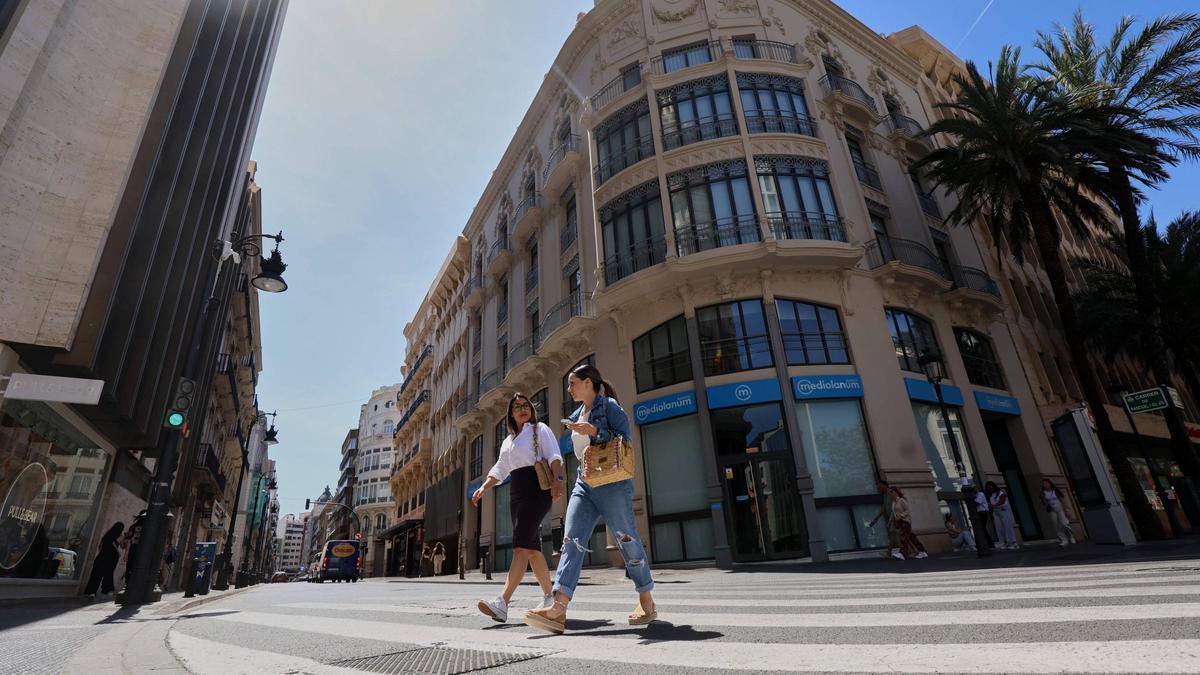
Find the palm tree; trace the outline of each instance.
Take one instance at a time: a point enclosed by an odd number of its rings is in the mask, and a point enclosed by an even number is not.
[[[1161,233],[1152,218],[1141,228],[1155,285],[1158,290],[1156,303],[1163,319],[1162,338],[1175,368],[1195,397],[1200,395],[1200,316],[1195,311],[1195,299],[1200,297],[1200,210],[1179,215]],[[1139,315],[1139,302],[1127,264],[1116,265],[1093,259],[1082,259],[1073,263],[1085,276],[1085,288],[1073,294],[1081,321],[1080,326],[1092,347],[1110,356],[1124,354],[1136,359],[1141,358],[1147,336],[1146,324]],[[1127,261],[1123,238],[1114,238],[1106,247],[1122,262]]]
[[[1119,22],[1107,42],[1098,45],[1094,28],[1078,9],[1070,27],[1056,25],[1053,33],[1039,33],[1035,44],[1048,62],[1034,68],[1048,75],[1057,90],[1078,106],[1109,106],[1114,115],[1108,124],[1147,135],[1155,144],[1154,153],[1133,159],[1105,152],[1105,145],[1097,147],[1097,158],[1108,167],[1113,183],[1107,190],[1121,217],[1125,251],[1136,300],[1134,307],[1138,318],[1144,325],[1141,355],[1159,384],[1170,384],[1172,375],[1165,342],[1164,319],[1158,302],[1154,276],[1138,211],[1141,196],[1137,184],[1152,185],[1168,178],[1166,168],[1181,158],[1200,159],[1200,14],[1183,14],[1161,17],[1134,31],[1134,18],[1126,17]],[[1172,439],[1173,454],[1187,475],[1200,481],[1200,468],[1180,410],[1170,406],[1163,411]]]
[[[958,203],[945,219],[953,225],[970,226],[980,221],[987,224],[998,246],[1007,246],[1017,256],[1030,242],[1040,257],[1059,310],[1062,328],[1083,393],[1096,421],[1101,444],[1108,454],[1134,520],[1144,537],[1162,537],[1162,530],[1129,464],[1117,452],[1118,443],[1104,405],[1103,390],[1090,363],[1067,281],[1061,251],[1063,237],[1059,218],[1085,238],[1087,221],[1101,222],[1105,214],[1102,203],[1089,195],[1102,194],[1111,180],[1106,170],[1095,162],[1093,149],[1102,131],[1107,141],[1128,149],[1141,140],[1138,133],[1106,128],[1113,112],[1104,105],[1075,108],[1053,94],[1053,85],[1023,76],[1019,50],[1005,46],[989,78],[984,77],[973,62],[966,63],[966,74],[955,75],[958,94],[954,100],[937,105],[950,114],[928,127],[926,135],[944,134],[952,144],[932,151],[913,165],[915,171],[927,170],[930,180],[958,194]]]

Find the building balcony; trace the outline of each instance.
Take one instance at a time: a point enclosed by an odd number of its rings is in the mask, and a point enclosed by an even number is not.
[[[512,241],[517,242],[522,242],[535,232],[542,219],[544,205],[541,193],[535,193],[526,197],[514,207],[512,226]]]
[[[740,59],[769,60],[793,64],[797,64],[796,50],[795,45],[776,41],[752,39],[733,39],[734,57]]]
[[[893,140],[903,142],[910,153],[919,157],[927,153],[933,148],[927,137],[923,136],[924,128],[913,118],[896,113],[889,113],[884,121],[883,126],[888,136]]]
[[[681,257],[717,248],[762,241],[756,217],[751,214],[718,219],[713,221],[677,226],[674,230],[677,254]]]
[[[480,276],[472,276],[467,282],[463,290],[464,303],[468,308],[473,309],[477,308],[482,305],[484,297],[484,278]]]
[[[739,132],[736,118],[730,112],[723,116],[712,116],[695,120],[664,125],[662,131],[664,150],[669,151],[699,142],[737,135]]]
[[[879,191],[883,190],[881,179],[876,168],[872,165],[865,162],[854,161],[853,163],[856,174],[860,183]]]
[[[599,161],[594,171],[594,183],[597,188],[602,184],[624,170],[644,160],[654,157],[655,151],[652,134],[636,139],[633,145],[628,146],[621,152]]]
[[[775,212],[766,214],[767,225],[773,236],[775,253],[791,260],[801,259],[806,265],[814,267],[852,268],[862,258],[862,247],[850,242],[842,219],[838,216],[816,212]]]
[[[865,123],[869,127],[873,127],[880,121],[881,117],[874,98],[858,83],[842,76],[827,74],[819,80],[826,101],[832,103],[847,116]]]
[[[952,295],[959,301],[978,305],[984,310],[992,312],[999,312],[1003,310],[1003,304],[998,285],[985,271],[970,267],[958,265],[953,265],[950,270],[954,286],[951,290]]]
[[[537,350],[539,354],[552,354],[561,350],[575,338],[586,332],[594,321],[594,313],[590,298],[579,289],[575,289],[565,298],[553,306],[546,312],[538,331],[539,337]]]
[[[923,244],[914,241],[887,236],[879,235],[867,244],[866,251],[868,266],[871,270],[884,270],[891,274],[928,282],[944,290],[950,288],[951,280],[943,264],[934,252]]]
[[[747,132],[751,134],[772,133],[790,134],[816,137],[816,123],[809,116],[789,110],[774,110],[757,109],[745,111]]]
[[[419,393],[409,405],[405,412],[396,425],[395,431],[393,433],[393,438],[400,438],[405,428],[411,423],[415,427],[417,422],[421,419],[426,416],[430,407],[431,391],[428,389],[424,389]]]
[[[217,487],[217,494],[223,494],[226,484],[226,477],[221,468],[221,464],[220,459],[217,455],[213,446],[207,443],[201,443],[198,447],[196,459],[196,468],[205,470],[211,478]]]
[[[519,381],[534,362],[531,360],[537,349],[538,332],[536,328],[533,334],[513,344],[505,356],[503,373],[501,377],[503,381]]]
[[[485,267],[485,271],[487,275],[493,278],[497,278],[507,272],[511,263],[511,253],[512,249],[510,240],[506,235],[496,240],[491,246],[486,257]]]
[[[555,148],[548,157],[543,173],[543,192],[552,195],[565,188],[572,180],[581,156],[581,143],[579,135],[570,135]]]
[[[666,253],[665,238],[657,237],[633,244],[624,250],[615,252],[606,257],[602,265],[606,285],[611,285],[631,275],[664,262]]]
[[[458,401],[455,406],[455,423],[471,414],[476,408],[479,396],[475,393],[469,393]]]
[[[942,211],[935,198],[930,194],[919,192],[917,194],[922,211],[926,214],[939,220],[943,219]]]
[[[408,370],[408,373],[397,395],[397,402],[402,400],[406,391],[413,382],[418,381],[418,376],[423,374],[422,367],[431,363],[430,358],[434,349],[432,345],[426,345]]]
[[[587,99],[588,105],[593,113],[597,113],[627,92],[641,88],[641,73],[640,66],[634,71],[622,73],[607,83]]]
[[[713,40],[703,44],[698,44],[686,49],[678,49],[652,58],[649,62],[649,71],[653,74],[659,76],[666,75],[704,64],[720,60],[724,50],[720,40]]]

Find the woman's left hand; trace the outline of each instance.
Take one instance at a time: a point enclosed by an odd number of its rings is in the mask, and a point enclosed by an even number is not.
[[[599,432],[596,426],[586,422],[577,422],[566,426],[571,430],[586,436],[594,436]]]
[[[562,480],[552,479],[550,491],[552,499],[552,501],[557,501],[562,498],[564,491],[564,484]]]

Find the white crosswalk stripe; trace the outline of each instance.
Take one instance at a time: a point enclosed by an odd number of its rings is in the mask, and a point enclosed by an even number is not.
[[[874,575],[694,572],[685,582],[660,584],[655,593],[663,624],[650,630],[625,627],[624,614],[635,605],[629,584],[580,586],[569,613],[573,625],[564,636],[550,637],[520,625],[497,631],[474,607],[476,597],[492,597],[500,586],[444,584],[366,584],[340,593],[290,593],[276,604],[229,611],[215,607],[181,623],[168,639],[172,648],[194,672],[306,672],[335,675],[357,672],[332,662],[285,653],[254,643],[232,645],[211,635],[238,636],[257,630],[297,631],[312,640],[371,640],[404,649],[434,646],[479,650],[539,650],[540,657],[521,665],[579,662],[618,662],[624,665],[748,671],[864,672],[881,671],[928,672],[1195,672],[1200,670],[1200,576],[1193,561],[1175,564],[1125,564]],[[519,623],[524,608],[535,604],[536,589],[522,587],[510,611],[510,623]],[[1112,637],[1127,626],[1155,626],[1155,633]]]

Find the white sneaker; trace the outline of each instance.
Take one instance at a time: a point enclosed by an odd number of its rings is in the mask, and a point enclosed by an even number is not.
[[[541,609],[549,608],[553,606],[555,601],[553,595],[545,596],[538,608]]]
[[[485,615],[500,623],[505,623],[507,620],[508,603],[504,600],[502,596],[499,596],[492,601],[488,602],[482,600],[478,602],[478,609]]]
[[[895,550],[891,553],[892,557],[898,560],[905,560],[905,556],[899,551]]]
[[[928,557],[928,556],[927,552],[923,551],[922,551],[917,554],[916,554],[915,558],[919,559],[923,559]]]

